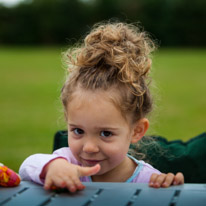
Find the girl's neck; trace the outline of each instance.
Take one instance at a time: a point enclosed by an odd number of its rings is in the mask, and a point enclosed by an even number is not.
[[[119,165],[117,167],[106,173],[101,175],[95,175],[91,177],[93,182],[124,182],[131,177],[135,170],[137,166],[137,165],[133,160],[128,157],[126,157],[124,161]]]

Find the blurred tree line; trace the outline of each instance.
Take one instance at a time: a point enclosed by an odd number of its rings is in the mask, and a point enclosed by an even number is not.
[[[90,29],[93,24],[104,20],[108,20],[112,18],[129,23],[134,22],[140,22],[146,31],[150,32],[154,38],[160,41],[161,46],[206,46],[206,0],[141,0],[29,0],[21,3],[14,7],[8,8],[0,4],[0,44],[48,44],[68,44],[76,42],[84,34]]]

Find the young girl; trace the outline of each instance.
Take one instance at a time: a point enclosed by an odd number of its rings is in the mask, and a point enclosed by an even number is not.
[[[23,180],[30,180],[44,185],[45,189],[58,188],[66,188],[72,192],[84,189],[82,182],[88,181],[101,182],[123,182],[146,183],[153,187],[167,187],[171,185],[183,184],[185,180],[181,172],[175,175],[171,173],[163,174],[148,164],[143,161],[138,160],[128,154],[129,146],[138,142],[145,134],[149,126],[149,122],[146,116],[150,111],[152,104],[147,82],[148,76],[151,66],[151,61],[150,54],[154,49],[154,45],[145,32],[141,32],[138,27],[121,23],[108,23],[108,24],[96,26],[86,37],[83,44],[81,46],[68,51],[66,57],[69,71],[69,75],[62,89],[61,95],[68,127],[68,139],[69,147],[57,150],[52,154],[36,154],[29,157],[24,161],[20,168],[20,175]]]

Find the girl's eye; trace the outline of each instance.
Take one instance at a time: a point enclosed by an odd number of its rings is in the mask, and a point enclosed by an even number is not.
[[[101,131],[100,135],[103,137],[108,137],[112,136],[112,133],[109,131]]]
[[[82,135],[84,132],[82,129],[76,128],[72,130],[74,131],[73,132],[77,135]]]

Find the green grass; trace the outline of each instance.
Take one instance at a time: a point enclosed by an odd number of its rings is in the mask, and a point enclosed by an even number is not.
[[[1,143],[0,150],[0,161],[16,171],[24,159],[30,155],[36,153],[50,153],[52,149],[54,133],[58,130],[65,129],[60,101],[59,100],[60,91],[64,78],[64,72],[61,61],[61,53],[64,48],[22,48],[2,47],[0,50],[0,86],[1,90],[0,97],[0,110],[1,114],[0,123],[0,139]],[[155,134],[164,136],[171,140],[176,139],[186,140],[204,131],[206,123],[206,97],[205,93],[206,87],[206,50],[167,49],[162,49],[156,52],[153,59],[153,70],[152,75],[155,81],[155,88],[152,89],[156,100],[156,107],[150,118],[151,127],[147,134]]]
[[[1,59],[0,64],[1,73],[0,80],[1,87],[0,104],[1,113],[0,126],[1,127],[0,134],[1,141],[0,156],[0,161],[17,171],[22,161],[30,154],[44,152],[52,152],[53,136],[56,130],[63,128],[63,126],[59,120],[61,116],[59,98],[64,72],[61,65],[61,49],[57,48],[0,48],[0,55]]]
[[[157,95],[156,110],[152,119],[154,123],[151,120],[152,126],[152,130],[157,134],[162,135],[171,140],[174,139],[178,139],[187,140],[205,131],[206,127],[206,79],[205,81],[206,73],[206,50],[184,49],[162,49],[154,55],[153,64],[153,76],[157,89],[154,89]]]

